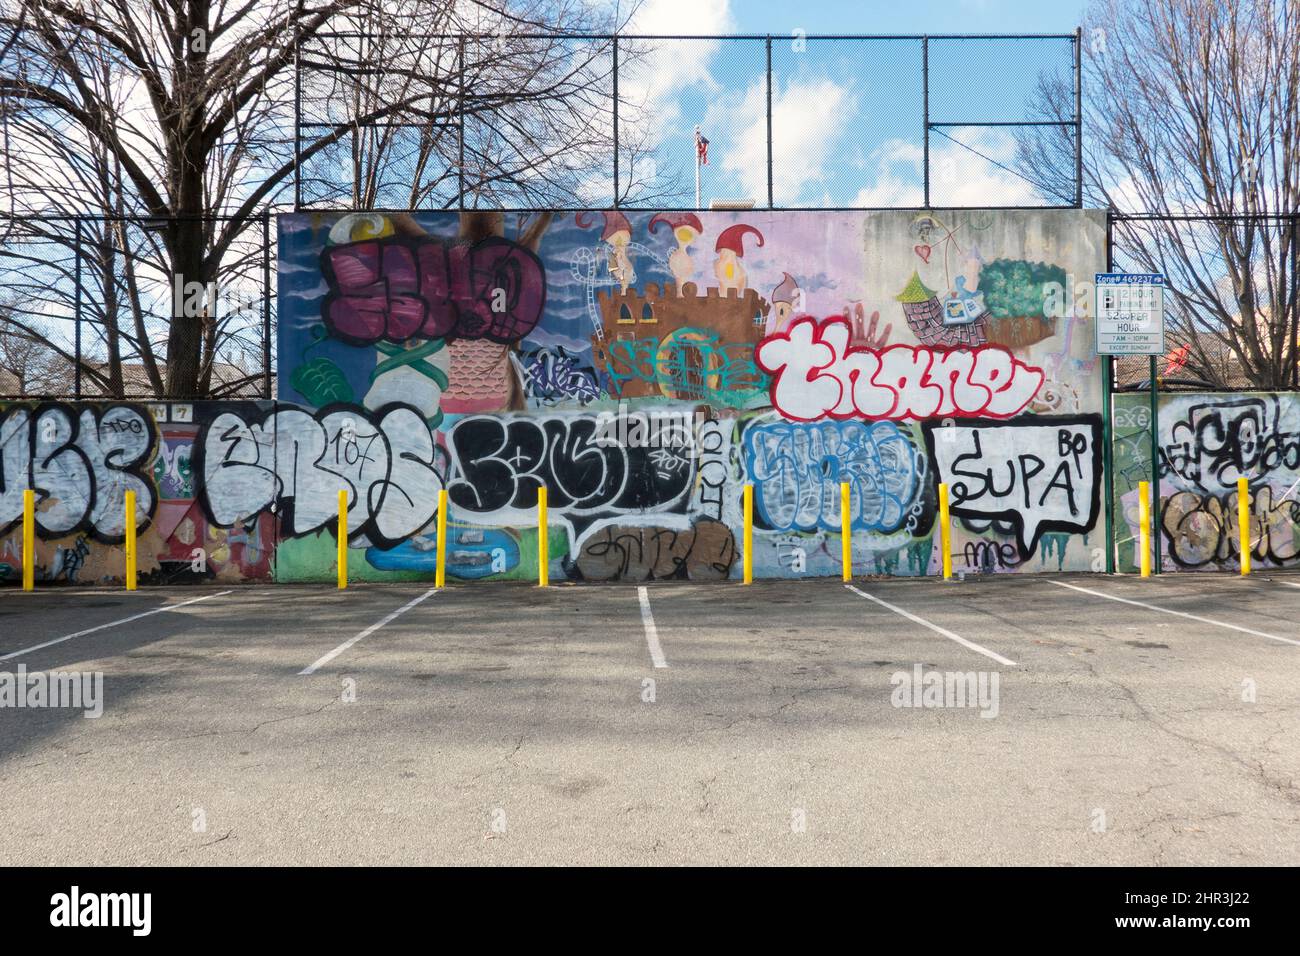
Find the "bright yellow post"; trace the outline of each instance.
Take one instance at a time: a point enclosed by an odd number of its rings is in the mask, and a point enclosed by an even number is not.
[[[439,490],[438,501],[437,534],[437,554],[435,580],[435,586],[442,589],[445,585],[446,530],[447,493],[445,488]]]
[[[1140,576],[1146,578],[1150,576],[1151,568],[1150,523],[1150,482],[1142,480],[1139,484],[1139,536],[1140,558]]]
[[[1248,479],[1240,476],[1237,483],[1238,493],[1238,519],[1240,539],[1240,571],[1242,575],[1249,575],[1251,571],[1250,532],[1250,509]]]
[[[743,539],[743,583],[747,585],[752,583],[752,554],[753,498],[753,488],[752,484],[745,484],[743,492],[743,512],[744,516]]]
[[[347,568],[348,554],[348,493],[344,488],[338,492],[338,506],[339,510],[337,536],[337,583],[339,589],[346,589],[348,582],[348,572]]]
[[[840,482],[841,510],[842,576],[843,581],[848,582],[852,580],[851,533],[850,487],[848,482]]]
[[[544,485],[538,488],[537,506],[538,510],[538,559],[539,563],[538,578],[539,587],[547,587],[549,582],[549,553],[547,503],[547,489]]]
[[[136,524],[136,496],[134,490],[126,490],[125,495],[125,549],[126,571],[126,590],[131,591],[137,590],[137,547]]]
[[[26,489],[23,496],[23,528],[22,551],[22,586],[24,591],[34,591],[34,565],[35,543],[34,510],[34,490]]]
[[[949,510],[949,495],[947,483],[940,483],[938,487],[939,503],[940,538],[942,561],[942,574],[945,581],[950,580],[952,575],[951,557],[952,553],[951,540],[951,528]]]

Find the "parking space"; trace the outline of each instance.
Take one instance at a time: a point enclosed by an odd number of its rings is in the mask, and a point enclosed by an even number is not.
[[[0,708],[0,824],[17,837],[0,847],[0,863],[840,862],[923,863],[1287,863],[1300,851],[1300,744],[1300,590],[1282,576],[1183,575],[1149,579],[1073,575],[904,580],[806,580],[717,585],[499,587],[266,587],[7,593],[0,600],[0,671],[56,669],[103,673],[103,716],[90,720],[67,708]]]

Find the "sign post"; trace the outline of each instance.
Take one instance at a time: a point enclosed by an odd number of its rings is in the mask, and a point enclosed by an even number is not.
[[[1148,355],[1151,447],[1152,506],[1150,512],[1150,539],[1154,543],[1155,573],[1161,573],[1161,559],[1158,530],[1159,512],[1158,406],[1157,395],[1156,356],[1164,353],[1164,303],[1165,275],[1154,274],[1098,273],[1095,277],[1097,351],[1099,355]]]

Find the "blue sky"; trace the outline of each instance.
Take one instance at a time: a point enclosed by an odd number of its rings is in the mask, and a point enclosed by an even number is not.
[[[921,206],[924,135],[920,43],[904,41],[801,41],[800,34],[1071,33],[1083,15],[1083,3],[985,2],[818,2],[801,6],[785,0],[645,0],[629,31],[642,34],[773,33],[773,193],[776,206]],[[677,185],[677,201],[657,204],[692,206],[694,185],[693,128],[697,122],[710,142],[709,165],[704,169],[702,198],[745,198],[767,203],[765,47],[761,41],[662,41],[639,75],[623,75],[622,95],[644,98],[655,141],[655,167]],[[1031,109],[1031,94],[1042,74],[1070,77],[1072,45],[1062,41],[934,42],[930,46],[930,109],[932,122],[1013,121],[1042,118]],[[931,134],[931,205],[1014,205],[1039,203],[1042,199],[1014,171],[1015,133],[1005,128],[959,124]]]
[[[912,0],[908,2],[852,2],[848,0],[820,0],[800,5],[784,0],[740,0],[730,6],[740,32],[786,33],[798,27],[813,33],[1029,33],[1068,32],[1078,25],[1084,4],[1067,0],[955,0],[940,3],[933,0]]]

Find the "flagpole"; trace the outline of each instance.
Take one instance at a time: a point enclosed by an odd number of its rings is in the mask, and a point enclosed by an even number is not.
[[[701,159],[699,147],[700,135],[700,129],[698,125],[695,128],[695,208],[698,212],[701,208]]]

